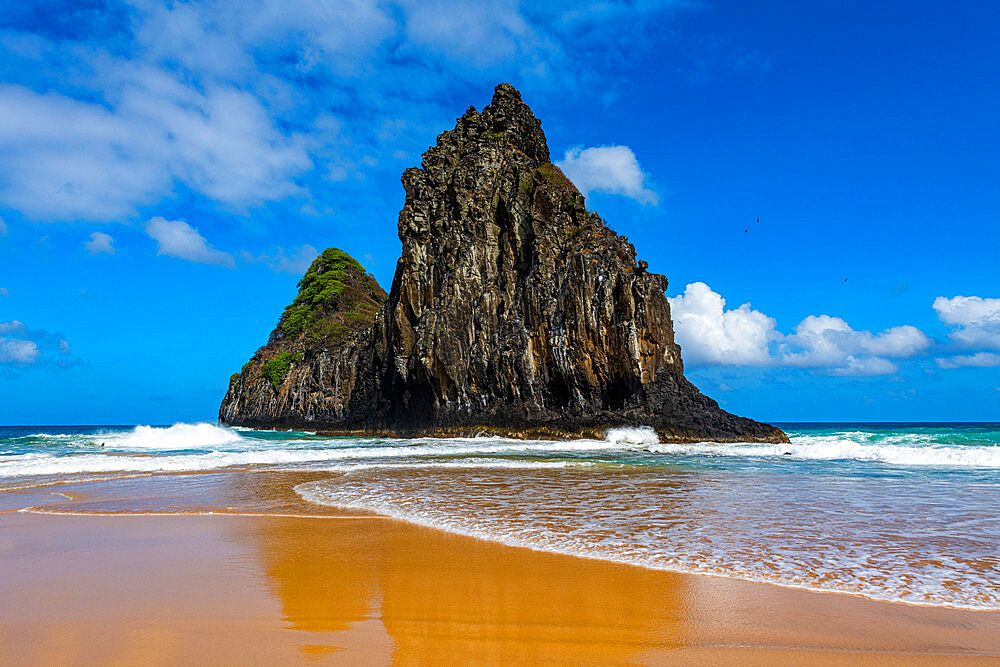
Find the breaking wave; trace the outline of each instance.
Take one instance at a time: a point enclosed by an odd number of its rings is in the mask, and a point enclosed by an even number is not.
[[[116,434],[107,436],[114,446],[121,449],[166,450],[201,449],[219,447],[228,448],[246,443],[246,439],[232,429],[208,423],[178,423],[166,428],[141,425],[135,427],[133,431],[120,435]]]
[[[983,445],[979,446],[963,445],[872,443],[850,438],[846,433],[833,436],[807,436],[793,437],[791,444],[724,444],[708,443],[686,444],[659,444],[646,446],[646,450],[655,454],[680,455],[742,457],[785,457],[808,460],[852,460],[906,466],[929,466],[975,468],[1000,468],[1000,445]]]
[[[638,427],[622,427],[609,429],[606,434],[605,439],[608,443],[626,445],[630,444],[635,445],[655,445],[661,443],[653,428],[646,426]]]

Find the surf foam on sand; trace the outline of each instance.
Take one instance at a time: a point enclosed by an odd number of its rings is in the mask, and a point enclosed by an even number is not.
[[[1000,427],[986,425],[789,427],[790,444],[661,443],[652,429],[639,425],[611,428],[602,440],[545,441],[490,438],[331,438],[303,432],[261,432],[200,423],[120,428],[0,429],[0,488],[19,488],[104,476],[239,470],[329,471],[330,479],[297,489],[310,502],[364,509],[455,532],[515,545],[679,571],[716,574],[794,586],[860,594],[879,599],[980,608],[1000,608],[1000,560],[994,546],[1000,542]]]

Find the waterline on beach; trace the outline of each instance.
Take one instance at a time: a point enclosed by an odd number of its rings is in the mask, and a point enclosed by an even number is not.
[[[295,490],[315,507],[351,508],[506,544],[675,571],[717,575],[908,603],[983,609],[1000,609],[1000,563],[993,544],[1000,543],[999,429],[991,425],[788,425],[791,444],[663,444],[651,430],[636,426],[610,430],[605,440],[524,441],[495,438],[328,438],[305,432],[250,431],[203,424],[165,426],[0,429],[0,490],[142,476],[136,483],[149,484],[162,476],[286,470],[311,473],[312,479]],[[111,507],[100,511],[143,513],[135,508]]]

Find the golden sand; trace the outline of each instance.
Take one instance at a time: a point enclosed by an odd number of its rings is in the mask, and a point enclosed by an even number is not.
[[[722,578],[679,574],[502,546],[377,517],[313,507],[297,499],[289,488],[302,476],[253,474],[176,477],[149,485],[149,479],[51,488],[3,495],[3,509],[51,504],[44,509],[92,514],[62,515],[9,512],[0,514],[0,664],[128,664],[324,662],[335,664],[431,663],[778,664],[996,662],[1000,657],[1000,614],[877,602],[846,595],[816,593]]]

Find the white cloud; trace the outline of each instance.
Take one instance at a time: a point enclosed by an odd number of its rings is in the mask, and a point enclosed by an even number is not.
[[[130,1],[120,26],[95,11],[74,16],[77,40],[10,30],[0,32],[0,49],[9,59],[8,72],[20,73],[0,85],[0,202],[31,218],[49,220],[117,220],[185,189],[241,212],[259,204],[294,197],[310,200],[308,175],[354,173],[350,155],[371,151],[381,157],[401,148],[413,155],[445,118],[455,118],[451,103],[457,86],[469,89],[506,78],[538,97],[593,90],[593,82],[617,63],[666,35],[664,15],[693,4],[681,0],[630,2],[615,0],[586,3],[450,2],[443,0],[269,0],[182,2]],[[607,175],[594,186],[654,204],[657,197],[634,176],[638,166],[626,147],[603,147],[627,151],[609,183]],[[398,121],[402,112],[410,128],[402,146],[378,142],[377,131],[386,120]],[[102,31],[92,30],[86,21],[104,21]]]
[[[958,296],[947,298],[942,296],[935,299],[933,307],[941,321],[949,324],[963,326],[973,324],[984,324],[993,323],[1000,324],[1000,298],[990,298]]]
[[[256,256],[246,251],[240,252],[240,258],[245,262],[263,262],[276,273],[285,273],[295,275],[303,275],[320,252],[309,244],[299,247],[290,255],[286,255],[284,248],[278,247],[273,254],[262,253]]]
[[[942,296],[935,299],[933,307],[941,321],[958,328],[948,335],[962,347],[992,350],[1000,350],[1000,298],[990,298],[958,296],[947,298]]]
[[[158,248],[157,255],[164,255],[193,262],[217,265],[235,269],[235,260],[231,254],[216,250],[193,228],[184,221],[168,221],[161,217],[154,217],[146,224],[146,231],[149,236],[158,242]]]
[[[891,374],[899,369],[892,360],[911,357],[927,349],[931,343],[930,339],[918,329],[909,325],[894,327],[877,334],[855,330],[843,319],[826,315],[815,315],[804,318],[790,336],[777,332],[775,320],[745,304],[735,309],[725,310],[725,299],[704,283],[688,284],[684,294],[670,299],[677,341],[681,346],[685,363],[692,365],[772,365],[822,369],[831,374],[850,376]]]
[[[490,63],[537,51],[553,50],[555,45],[546,42],[525,19],[515,1],[457,3],[446,0],[405,0],[401,3],[406,9],[406,32],[414,46],[440,53],[451,60],[464,60],[481,67]]]
[[[113,238],[108,234],[100,232],[92,232],[90,241],[84,242],[84,246],[89,251],[91,255],[95,255],[103,253],[113,255],[115,254],[115,249],[113,245]]]
[[[114,220],[133,213],[138,206],[156,203],[178,183],[236,210],[300,192],[291,178],[313,165],[297,136],[284,136],[277,130],[262,103],[248,93],[221,84],[198,90],[182,87],[158,70],[122,66],[111,109],[52,93],[39,94],[15,85],[0,85],[0,105],[5,111],[0,123],[0,145],[6,151],[3,170],[6,182],[0,189],[0,202],[38,220]]]
[[[857,357],[853,355],[849,355],[843,360],[842,365],[832,368],[828,371],[831,375],[844,376],[872,376],[892,374],[898,372],[898,365],[886,359],[877,357]]]
[[[21,339],[0,337],[0,363],[27,364],[31,364],[35,362],[40,353],[36,342]]]
[[[0,323],[0,364],[17,366],[44,365],[69,366],[79,361],[66,359],[70,349],[69,343],[61,335],[41,330],[30,329],[22,321],[12,320]]]
[[[684,361],[692,365],[712,364],[729,365],[766,365],[770,363],[769,343],[777,337],[775,320],[751,308],[749,302],[734,310],[724,310],[725,300],[704,283],[696,282],[687,285],[684,294],[669,299],[674,323],[676,341],[681,345]]]
[[[623,195],[644,204],[658,205],[658,194],[645,187],[647,176],[641,168],[632,150],[627,146],[600,146],[591,148],[574,147],[567,150],[563,160],[555,163],[585,196],[592,191]]]
[[[5,222],[1,216],[0,219],[0,236],[6,236],[8,232],[7,226]]]
[[[918,329],[909,325],[894,327],[878,334],[865,331],[855,331],[844,319],[823,315],[806,317],[796,328],[794,334],[785,337],[779,354],[782,365],[808,368],[825,367],[832,368],[831,372],[844,375],[873,375],[893,373],[899,369],[883,357],[908,358],[930,347],[931,340]]]
[[[979,352],[971,355],[958,355],[945,358],[936,358],[935,362],[939,368],[946,369],[955,369],[961,367],[991,367],[1000,366],[1000,354],[989,352]]]

